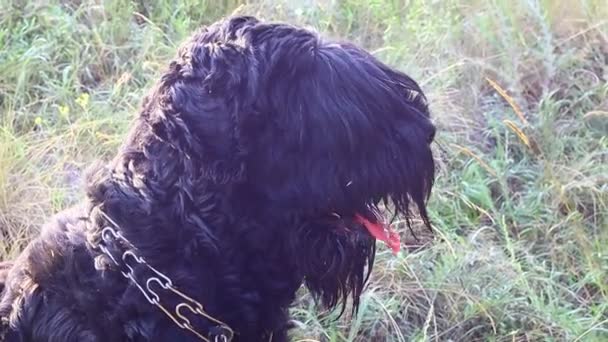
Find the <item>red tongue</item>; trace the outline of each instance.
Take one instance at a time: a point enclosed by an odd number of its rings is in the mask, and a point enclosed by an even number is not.
[[[378,240],[382,241],[387,244],[394,254],[398,253],[400,249],[400,236],[393,230],[388,225],[384,225],[380,223],[374,223],[359,214],[355,214],[355,220],[361,224],[365,226],[372,236]]]

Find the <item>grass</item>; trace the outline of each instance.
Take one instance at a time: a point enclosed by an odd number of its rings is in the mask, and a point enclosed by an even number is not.
[[[608,13],[604,0],[559,1],[537,0],[442,1],[352,0],[330,1],[260,1],[242,4],[238,1],[154,1],[39,1],[0,0],[0,238],[0,258],[14,258],[49,215],[79,200],[81,171],[95,159],[107,157],[116,149],[145,92],[174,53],[176,46],[195,28],[234,10],[316,27],[326,35],[350,40],[369,48],[377,57],[417,78],[429,96],[439,131],[436,147],[440,172],[429,206],[437,238],[420,249],[412,247],[395,258],[381,246],[373,278],[362,299],[360,315],[335,321],[318,310],[304,291],[293,310],[298,326],[293,333],[295,341],[608,341]]]

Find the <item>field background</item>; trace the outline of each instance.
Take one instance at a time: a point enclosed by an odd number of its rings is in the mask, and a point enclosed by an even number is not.
[[[440,170],[429,208],[436,231],[435,241],[413,239],[405,228],[400,232],[411,245],[396,259],[381,245],[373,279],[363,297],[359,316],[333,321],[317,309],[304,290],[293,310],[297,325],[293,339],[300,341],[608,341],[608,4],[604,1],[536,1],[532,0],[444,1],[353,0],[333,1],[254,1],[243,4],[237,1],[92,1],[0,1],[0,259],[14,257],[49,215],[76,202],[82,195],[79,175],[93,160],[113,155],[145,92],[175,52],[177,46],[195,28],[234,11],[316,27],[327,36],[350,40],[363,46],[390,65],[404,71],[420,82],[429,97],[433,116],[439,128],[435,146]]]

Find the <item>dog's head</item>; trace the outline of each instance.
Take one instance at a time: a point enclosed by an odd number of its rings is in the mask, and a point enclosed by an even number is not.
[[[386,228],[380,207],[396,215],[410,216],[410,208],[415,207],[425,223],[429,225],[425,207],[434,180],[434,165],[430,146],[435,134],[424,95],[417,83],[406,75],[388,67],[363,50],[350,44],[326,42],[311,31],[283,24],[263,23],[252,17],[233,17],[201,30],[182,46],[157,88],[155,103],[149,104],[144,115],[174,116],[175,125],[188,130],[189,141],[178,136],[170,137],[200,163],[203,177],[220,186],[228,186],[240,202],[245,200],[258,210],[272,213],[288,233],[294,261],[310,289],[330,307],[342,302],[352,293],[356,304],[373,261],[376,238],[388,242],[394,250],[398,248],[397,237]],[[155,133],[162,137],[172,134],[165,126]]]

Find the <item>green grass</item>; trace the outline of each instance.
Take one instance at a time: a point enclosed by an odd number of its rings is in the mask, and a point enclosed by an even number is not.
[[[238,11],[315,27],[328,36],[351,40],[368,48],[379,58],[415,77],[427,92],[439,130],[436,148],[440,172],[429,206],[437,238],[418,249],[413,248],[396,257],[381,246],[373,278],[362,299],[359,316],[334,321],[317,311],[309,295],[303,291],[293,311],[299,327],[293,331],[295,341],[608,341],[608,8],[603,0],[571,1],[456,1],[341,0],[303,6],[297,1],[263,1],[248,3]],[[50,214],[75,203],[81,196],[80,174],[93,160],[108,157],[115,151],[145,92],[174,53],[177,45],[196,27],[231,12],[241,4],[237,1],[184,1],[180,6],[166,0],[151,5],[144,1],[36,1],[0,0],[0,238],[0,258],[14,257]]]

